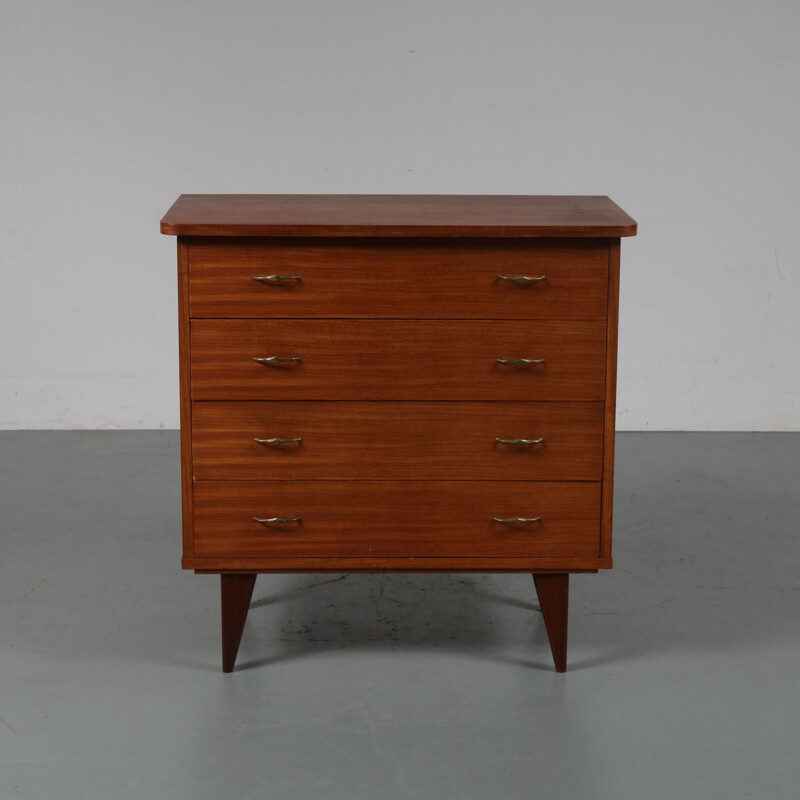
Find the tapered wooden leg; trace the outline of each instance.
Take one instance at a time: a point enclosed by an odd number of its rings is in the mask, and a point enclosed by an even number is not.
[[[256,579],[256,574],[222,574],[221,579],[222,652],[222,662],[223,672],[228,673],[233,671]]]
[[[567,656],[569,573],[562,574],[533,574],[533,579],[537,593],[555,665],[556,672],[566,672]]]

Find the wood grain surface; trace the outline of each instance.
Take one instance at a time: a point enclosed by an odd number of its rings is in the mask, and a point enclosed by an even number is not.
[[[228,673],[233,671],[256,580],[256,574],[221,574],[221,610],[222,666],[223,672]]]
[[[193,320],[191,326],[192,348],[192,399],[481,400],[603,400],[604,387],[605,323],[601,321],[513,321],[369,320]],[[523,368],[498,364],[497,358],[543,358],[545,363]],[[253,357],[299,357],[303,360],[270,367],[253,361]]]
[[[297,557],[217,557],[208,558],[184,558],[181,563],[183,569],[192,569],[198,574],[237,573],[241,574],[294,573],[375,573],[379,572],[410,573],[525,573],[537,572],[562,573],[595,573],[601,569],[610,569],[613,565],[611,559],[594,557],[589,558],[527,557],[440,557],[362,557],[346,558],[303,556]]]
[[[191,401],[190,350],[189,288],[188,259],[189,252],[188,243],[181,236],[178,240],[177,254],[178,258],[178,318],[179,352],[180,423],[182,523],[182,545],[184,558],[191,558],[193,554],[193,508],[192,459],[192,405]]]
[[[601,524],[601,556],[612,558],[612,528],[614,485],[615,439],[617,372],[618,342],[618,309],[620,262],[620,242],[617,240],[610,243],[609,254],[609,278],[605,370],[605,376],[603,466],[602,515]]]
[[[382,479],[407,480],[601,480],[603,421],[603,403],[553,403],[397,402],[255,401],[251,402],[194,402],[193,475],[198,480],[355,480]],[[536,440],[544,437],[544,442],[523,448],[495,442],[495,438]],[[301,436],[302,442],[276,447],[258,443],[254,439],[292,439]]]
[[[440,556],[539,557],[586,558],[599,556],[600,483],[539,483],[388,481],[279,481],[271,482],[199,481],[195,483],[195,557],[333,556],[340,557]],[[492,518],[537,517],[542,520],[516,529],[496,522]],[[303,521],[276,527],[261,525],[254,518],[288,518],[298,515]]]
[[[194,195],[182,194],[161,220],[161,233],[190,236],[349,236],[570,237],[615,237],[636,235],[636,222],[606,196],[443,195]]]
[[[532,574],[546,628],[556,671],[560,673],[566,672],[567,666],[569,577],[569,574]]]
[[[337,318],[342,317],[524,319],[605,319],[608,246],[604,240],[477,240],[468,246],[459,240],[242,240],[225,238],[195,240],[190,249],[191,312],[193,317],[284,317]],[[525,286],[500,279],[499,275],[545,278]],[[253,280],[268,275],[297,276],[301,278],[273,284]]]
[[[161,221],[161,232],[178,236],[181,426],[184,568],[222,574],[223,670],[232,671],[257,572],[533,572],[557,671],[566,670],[568,574],[611,567],[620,236],[636,235],[636,222],[605,196],[339,195],[181,195]],[[499,364],[499,360],[534,359],[529,364]],[[503,277],[530,276],[526,286]],[[271,357],[289,360],[279,364],[257,363]],[[282,281],[263,280],[270,275],[296,276]],[[531,440],[526,447],[513,447],[514,440]]]

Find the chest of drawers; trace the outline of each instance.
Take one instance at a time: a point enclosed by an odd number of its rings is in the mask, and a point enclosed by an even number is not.
[[[528,572],[533,574],[557,670],[566,670],[568,574],[610,568],[618,285],[620,237],[636,234],[636,223],[607,198],[556,196],[182,195],[162,220],[161,231],[178,237],[183,529],[183,568],[221,575],[223,670],[232,671],[257,573],[285,572]]]

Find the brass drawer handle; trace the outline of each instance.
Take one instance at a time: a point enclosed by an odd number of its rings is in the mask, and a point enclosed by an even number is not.
[[[253,276],[253,280],[265,284],[277,284],[288,281],[294,281],[301,282],[301,275],[276,275],[257,276]]]
[[[537,364],[541,364],[545,362],[545,358],[528,359],[530,358],[516,358],[512,359],[504,358],[497,358],[496,362],[500,364],[521,367],[525,367]]]
[[[260,444],[277,448],[293,443],[302,444],[302,437],[289,438],[285,439],[281,438],[275,438],[265,439],[254,437],[254,441]]]
[[[544,443],[544,438],[540,437],[536,439],[505,439],[500,437],[496,437],[494,442],[519,448],[525,448]]]
[[[540,282],[546,280],[546,275],[532,276],[497,274],[497,278],[506,281],[512,282],[520,286],[527,286],[533,283]]]
[[[493,517],[494,522],[495,522],[509,526],[520,527],[532,523],[541,521],[541,515],[533,518],[503,518]]]
[[[298,356],[290,357],[271,356],[269,357],[253,357],[253,360],[261,364],[268,365],[279,365],[286,362],[301,362],[302,358]]]
[[[287,518],[276,517],[268,518],[262,518],[254,517],[253,519],[258,523],[269,526],[278,526],[293,523],[299,523],[303,520],[300,515]]]

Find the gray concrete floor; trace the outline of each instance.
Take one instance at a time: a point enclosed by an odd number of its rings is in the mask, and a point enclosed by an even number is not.
[[[179,565],[179,498],[177,433],[154,432],[14,432],[0,434],[0,797],[18,800],[331,798],[382,799],[648,798],[797,798],[800,791],[800,541],[800,434],[624,434],[619,436],[614,570],[572,578],[569,673],[554,673],[530,575],[292,575],[259,577],[235,674],[219,671],[218,577],[181,572]]]

